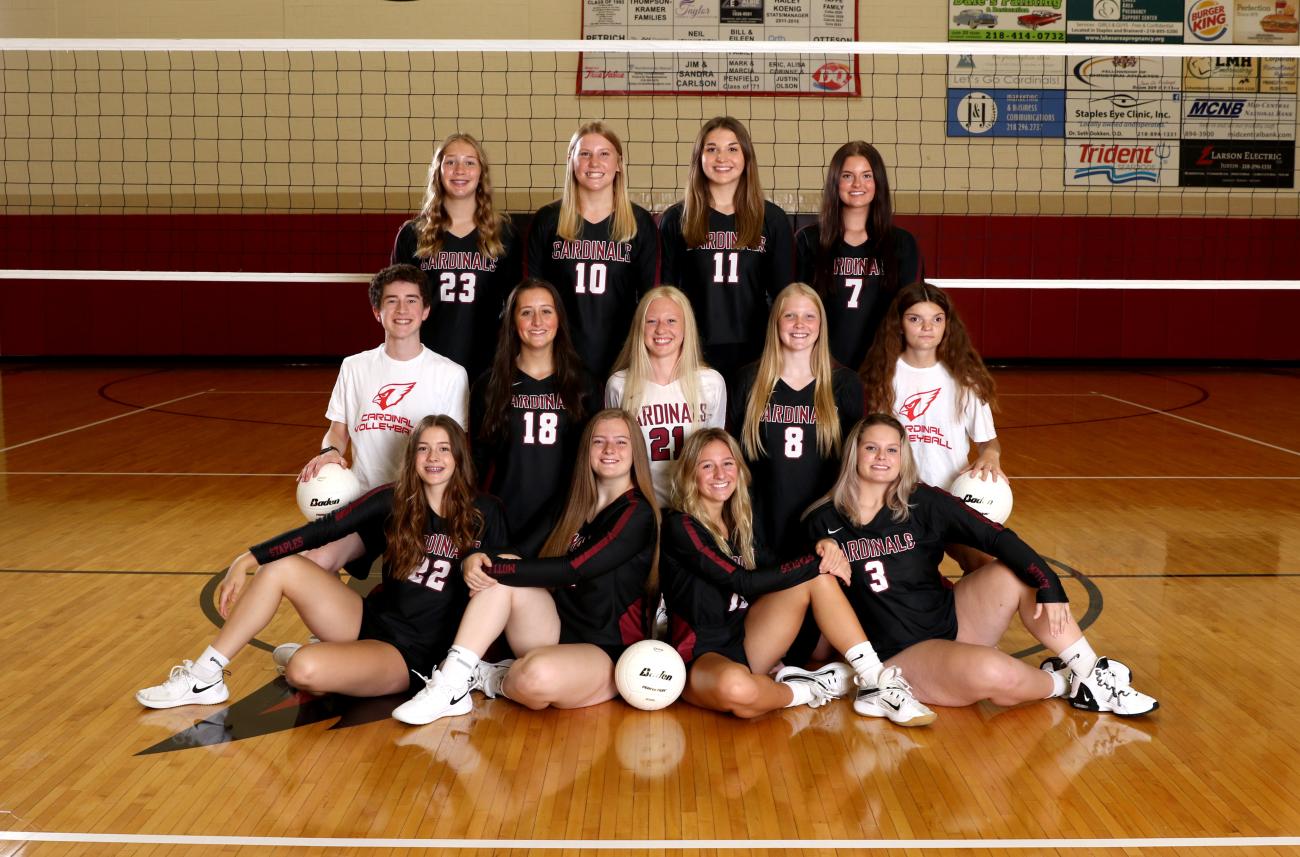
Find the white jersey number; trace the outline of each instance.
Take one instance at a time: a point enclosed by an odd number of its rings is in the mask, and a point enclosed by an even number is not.
[[[804,432],[802,428],[797,426],[790,426],[785,429],[784,436],[784,452],[786,457],[793,459],[800,458],[803,453],[803,440]]]
[[[867,576],[869,588],[874,592],[883,592],[889,588],[889,583],[885,575],[885,570],[883,562],[876,560],[867,563],[864,568],[864,571]]]
[[[576,266],[576,274],[575,293],[603,294],[605,292],[607,276],[607,266],[602,263],[592,263],[589,267],[587,262],[579,262]]]
[[[847,302],[847,308],[851,309],[855,309],[859,306],[858,301],[861,289],[864,282],[862,278],[845,278],[845,287],[853,290]]]
[[[714,270],[713,283],[739,283],[738,272],[739,252],[714,252]],[[723,269],[730,267],[728,271]]]
[[[527,411],[523,414],[525,426],[524,443],[529,445],[539,443],[545,445],[550,445],[556,442],[558,430],[558,414],[551,412],[543,412],[539,414],[532,411]],[[536,434],[533,427],[536,422]]]
[[[458,275],[454,272],[443,272],[440,276],[440,301],[445,302],[453,302],[470,303],[474,301],[476,281],[476,274],[472,272],[464,272],[459,275],[459,293],[457,293],[457,281]]]
[[[451,563],[446,560],[440,559],[430,563],[427,557],[423,564],[410,576],[410,580],[423,585],[435,591],[442,591],[451,569]]]

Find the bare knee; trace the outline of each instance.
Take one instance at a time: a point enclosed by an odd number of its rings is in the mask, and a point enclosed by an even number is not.
[[[313,693],[323,693],[329,689],[325,685],[328,676],[325,667],[325,660],[312,650],[310,645],[297,651],[287,664],[285,671],[285,679],[294,688]]]
[[[559,665],[552,659],[530,653],[517,660],[511,667],[506,678],[506,690],[509,698],[531,709],[538,710],[548,707],[552,701],[551,697],[561,678]]]
[[[752,674],[742,668],[724,670],[718,677],[715,692],[721,707],[742,718],[751,718],[765,712],[757,708],[760,694],[759,687]]]
[[[978,665],[968,675],[969,679],[976,683],[981,698],[986,698],[998,705],[1013,705],[1036,697],[1031,692],[1027,696],[1024,684],[1026,676],[1026,669],[1025,665],[1009,657],[995,657],[981,658]]]

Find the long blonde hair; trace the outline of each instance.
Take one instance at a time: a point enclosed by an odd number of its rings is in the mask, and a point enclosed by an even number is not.
[[[620,407],[635,419],[643,397],[647,380],[651,378],[651,366],[644,342],[646,317],[652,302],[657,299],[668,299],[677,305],[683,316],[681,349],[675,371],[675,379],[679,381],[693,421],[697,423],[703,422],[700,412],[701,393],[700,386],[700,370],[707,367],[702,358],[697,325],[690,301],[682,291],[672,286],[660,285],[647,292],[638,303],[627,338],[612,369],[612,374],[622,370],[627,371]]]
[[[761,422],[772,391],[781,375],[783,362],[779,334],[779,323],[786,302],[795,296],[804,296],[814,303],[819,317],[819,334],[814,344],[811,365],[814,378],[814,407],[818,453],[825,459],[840,454],[841,429],[834,397],[826,317],[823,303],[815,289],[805,283],[795,282],[785,287],[774,300],[767,327],[764,349],[760,358],[754,383],[748,394],[742,432],[742,442],[746,456],[753,460],[765,454],[761,430]]]
[[[859,478],[858,474],[859,438],[866,429],[876,425],[885,425],[897,432],[901,441],[901,463],[899,475],[889,487],[885,496],[885,504],[891,511],[892,520],[899,523],[909,518],[909,500],[919,481],[919,475],[909,444],[907,434],[900,422],[890,414],[876,413],[866,417],[855,425],[845,440],[843,456],[839,476],[830,491],[809,508],[814,508],[829,499],[840,513],[857,526],[868,522],[857,520]]]
[[[697,431],[686,440],[678,460],[673,466],[671,488],[671,505],[692,517],[712,535],[720,544],[737,553],[745,567],[752,568],[756,566],[753,538],[753,518],[749,487],[750,473],[736,441],[723,429],[710,427]],[[735,490],[723,506],[722,518],[727,532],[723,531],[709,515],[701,501],[695,472],[703,447],[714,441],[724,442],[737,463]]]
[[[595,134],[607,139],[618,156],[618,169],[613,182],[613,217],[610,229],[610,240],[617,242],[631,241],[636,236],[637,228],[633,207],[627,192],[626,165],[622,143],[619,137],[602,122],[595,121],[582,124],[571,138],[567,151],[564,185],[556,233],[565,240],[576,240],[580,238],[584,220],[578,202],[579,187],[574,163],[581,138],[589,134]]]
[[[758,173],[758,167],[750,133],[740,121],[730,116],[719,116],[708,121],[700,130],[695,141],[688,168],[683,206],[682,233],[688,247],[698,247],[708,243],[711,196],[708,179],[701,164],[706,137],[714,130],[721,129],[731,131],[737,138],[745,163],[734,201],[737,241],[740,248],[758,249],[762,238],[765,214],[765,201]]]
[[[478,251],[485,257],[498,258],[505,252],[502,236],[505,217],[494,210],[489,166],[484,149],[477,139],[470,134],[458,132],[447,137],[435,151],[429,168],[426,189],[420,212],[413,222],[418,236],[416,255],[425,258],[433,257],[441,250],[444,234],[452,223],[444,207],[445,190],[441,178],[442,165],[448,145],[463,141],[474,149],[481,170],[475,194],[475,209],[474,220],[478,236]]]

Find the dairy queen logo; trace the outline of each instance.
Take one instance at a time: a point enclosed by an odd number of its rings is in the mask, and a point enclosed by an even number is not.
[[[812,76],[813,83],[817,88],[831,91],[840,90],[849,83],[851,71],[845,64],[837,62],[827,62],[814,72]]]

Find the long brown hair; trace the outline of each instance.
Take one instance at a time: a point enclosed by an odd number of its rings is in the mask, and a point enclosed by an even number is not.
[[[740,146],[745,162],[734,204],[738,247],[757,249],[761,242],[764,224],[765,202],[752,140],[746,127],[738,120],[730,116],[718,116],[708,121],[698,133],[688,167],[684,199],[682,233],[688,247],[698,247],[708,243],[711,197],[708,179],[701,166],[705,140],[712,131],[719,129],[729,130],[735,135]]]
[[[583,218],[578,201],[579,188],[574,163],[581,138],[589,134],[599,135],[608,141],[618,156],[618,169],[613,182],[613,216],[610,228],[610,240],[617,242],[631,241],[636,236],[637,228],[633,207],[627,192],[626,164],[622,142],[616,133],[601,121],[594,121],[582,124],[571,138],[567,151],[564,187],[557,227],[557,235],[567,240],[576,240],[581,237]]]
[[[455,420],[445,414],[426,415],[414,428],[405,445],[398,478],[394,485],[393,506],[386,529],[387,543],[383,556],[386,577],[397,580],[404,579],[425,560],[425,530],[431,510],[424,494],[424,484],[416,471],[416,457],[423,433],[432,428],[442,428],[448,436],[454,462],[454,470],[444,492],[441,517],[446,523],[448,536],[462,557],[470,552],[483,532],[484,519],[474,502],[476,496],[474,469],[465,432]]]
[[[941,307],[946,319],[945,332],[937,348],[937,358],[953,377],[959,387],[958,408],[963,408],[966,394],[972,393],[996,411],[997,407],[995,382],[979,354],[973,347],[966,329],[955,309],[949,295],[934,285],[921,281],[903,287],[894,298],[882,321],[860,372],[864,384],[867,411],[892,412],[895,398],[894,376],[898,358],[907,347],[901,321],[910,308],[918,303],[929,302]]]
[[[755,568],[752,507],[750,496],[750,473],[739,446],[733,437],[723,429],[711,427],[699,430],[687,438],[677,462],[673,464],[671,490],[672,505],[693,518],[709,531],[720,544],[737,553],[745,567]],[[700,498],[695,470],[704,447],[715,440],[726,444],[736,463],[736,486],[731,496],[723,506],[722,522],[728,530],[725,534],[708,515]]]
[[[884,294],[894,295],[900,286],[894,235],[892,200],[886,167],[880,152],[868,142],[856,140],[843,144],[833,155],[829,164],[823,188],[818,220],[820,246],[814,269],[813,284],[824,297],[828,297],[833,283],[832,269],[836,246],[843,238],[842,202],[839,196],[839,180],[847,159],[855,156],[867,159],[875,184],[875,191],[868,213],[866,228],[869,240],[874,240],[884,274]]]
[[[839,513],[858,526],[868,522],[857,520],[859,475],[857,470],[860,447],[860,437],[865,430],[876,425],[884,425],[899,433],[901,452],[900,474],[886,491],[885,504],[891,511],[891,518],[896,522],[906,521],[910,514],[909,501],[919,480],[919,473],[912,454],[906,431],[896,418],[886,413],[874,413],[859,421],[846,437],[840,471],[835,483],[826,495],[813,504],[809,511],[827,500],[832,502]]]
[[[520,296],[526,290],[543,290],[549,294],[555,307],[557,326],[556,336],[552,343],[552,363],[559,392],[565,409],[576,423],[580,423],[585,416],[584,401],[587,385],[581,361],[572,343],[564,304],[556,288],[544,279],[525,278],[507,296],[498,336],[498,341],[485,389],[485,411],[482,425],[474,428],[477,439],[496,442],[504,439],[509,424],[508,413],[517,360],[522,348],[515,317]]]
[[[810,361],[814,377],[814,409],[818,452],[824,459],[838,455],[841,438],[840,423],[834,397],[831,358],[829,353],[826,315],[823,303],[814,289],[803,283],[791,283],[776,296],[770,313],[764,348],[760,358],[754,383],[748,392],[741,435],[742,445],[748,458],[755,459],[764,454],[761,432],[761,421],[772,391],[781,374],[783,362],[779,334],[779,321],[786,302],[797,296],[806,297],[814,303],[819,316],[820,328]]]
[[[478,250],[485,257],[498,258],[505,252],[502,237],[505,217],[494,210],[489,166],[483,146],[470,134],[457,132],[447,137],[436,150],[429,169],[425,194],[421,209],[414,222],[418,238],[416,255],[426,259],[435,255],[441,250],[444,232],[452,225],[444,206],[445,191],[441,176],[442,165],[448,146],[455,142],[465,142],[475,150],[481,171],[475,194],[475,210],[474,219],[478,237]]]

